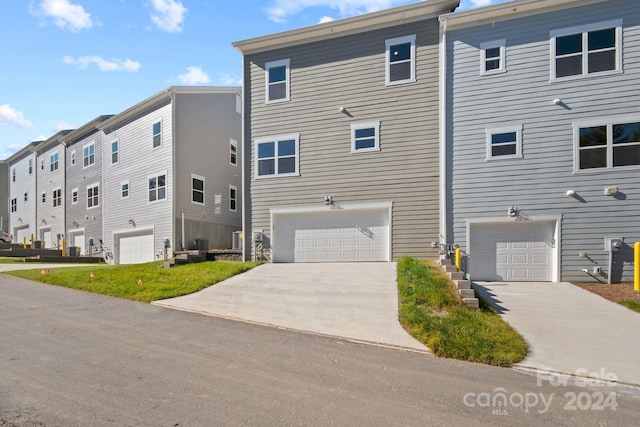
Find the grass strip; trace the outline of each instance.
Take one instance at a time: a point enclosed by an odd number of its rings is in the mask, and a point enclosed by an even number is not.
[[[215,261],[181,265],[164,269],[161,262],[131,265],[108,265],[104,264],[92,266],[12,271],[3,273],[44,283],[137,301],[148,302],[190,294],[195,292],[255,267],[259,263],[251,262]]]
[[[628,308],[637,312],[640,312],[640,301],[632,300],[622,300],[618,303]]]
[[[398,284],[400,303],[399,314],[400,322],[411,335],[428,346],[433,353],[438,356],[508,367],[524,359],[527,353],[527,345],[523,338],[497,314],[484,304],[479,311],[469,308],[462,301],[448,276],[439,268],[427,262],[405,257],[398,260]]]

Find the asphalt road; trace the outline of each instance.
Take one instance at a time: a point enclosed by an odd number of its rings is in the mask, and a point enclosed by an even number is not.
[[[640,394],[638,390],[579,384],[561,379],[545,379],[513,370],[436,358],[427,354],[373,346],[209,317],[60,288],[0,275],[0,426],[121,426],[346,425],[350,426],[439,425],[471,426],[486,425],[640,425]]]

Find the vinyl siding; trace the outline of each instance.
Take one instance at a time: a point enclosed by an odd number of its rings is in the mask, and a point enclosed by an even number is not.
[[[17,241],[17,230],[27,228],[29,231],[29,235],[33,234],[36,239],[36,173],[36,168],[39,168],[35,154],[28,153],[10,162],[8,166],[9,194],[9,211],[10,209],[10,202],[12,198],[17,198],[17,211],[9,213],[10,228],[8,232],[14,235],[14,242],[21,243]],[[28,163],[29,159],[33,159],[33,174],[28,174]],[[14,167],[16,170],[16,182],[12,181],[11,174]],[[29,194],[28,200],[25,204],[23,197],[25,192]]]
[[[251,55],[245,57],[245,147],[247,165],[245,179],[245,197],[250,197],[251,205],[247,211],[245,230],[264,229],[267,249],[270,236],[270,208],[323,205],[324,195],[331,195],[336,204],[389,201],[393,202],[392,227],[392,259],[403,256],[434,257],[429,242],[438,240],[438,30],[436,19]],[[292,133],[300,133],[299,166],[300,176],[255,179],[254,139]],[[385,39],[416,34],[416,82],[385,87]],[[265,105],[265,63],[290,57],[291,101]],[[380,152],[351,153],[351,124],[380,120]],[[340,107],[345,107],[352,117],[338,111]]]
[[[40,159],[44,157],[44,170],[38,169],[37,178],[37,184],[35,194],[30,194],[30,198],[34,199],[34,203],[36,215],[36,225],[37,233],[35,237],[36,240],[44,240],[43,235],[44,231],[51,231],[51,245],[47,248],[59,248],[56,236],[65,234],[65,208],[64,204],[65,184],[65,148],[63,144],[59,143],[55,143],[48,149],[39,153],[33,168],[39,167]],[[53,207],[53,189],[62,189],[62,205]],[[56,152],[58,155],[58,169],[51,173],[51,167],[50,156]],[[46,192],[46,203],[41,202],[42,192]]]
[[[449,31],[447,35],[447,91],[448,99],[447,132],[448,186],[452,189],[448,203],[447,233],[450,242],[460,244],[468,257],[465,220],[476,217],[505,218],[508,206],[517,206],[522,220],[539,215],[557,215],[562,216],[560,245],[561,263],[560,280],[588,281],[593,279],[580,270],[598,265],[608,272],[608,252],[604,252],[604,237],[624,237],[626,245],[623,252],[615,257],[613,280],[631,280],[632,273],[633,242],[640,240],[640,189],[637,179],[640,167],[620,168],[574,172],[573,122],[616,116],[634,115],[640,121],[638,82],[640,75],[640,11],[635,0],[618,0]],[[550,82],[550,31],[606,21],[623,18],[623,73]],[[485,128],[522,125],[523,159],[487,160]],[[480,76],[480,43],[506,38],[506,73]],[[616,198],[604,195],[605,186],[618,186],[622,194]],[[566,190],[575,190],[579,198],[566,197]],[[551,103],[557,97],[566,104],[566,108]],[[579,257],[579,251],[586,251],[591,259]]]

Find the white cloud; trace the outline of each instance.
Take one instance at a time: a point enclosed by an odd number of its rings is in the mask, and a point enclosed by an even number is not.
[[[319,23],[322,23],[331,22],[335,20],[334,18],[327,16],[323,16],[325,17],[320,18]]]
[[[151,14],[151,20],[160,29],[169,32],[181,32],[187,10],[180,1],[170,0],[151,0],[151,4],[155,12]]]
[[[54,123],[53,130],[56,132],[64,130],[71,130],[76,128],[77,127],[73,125],[66,122],[60,121]]]
[[[23,113],[15,110],[8,104],[4,104],[0,106],[0,125],[9,124],[17,126],[26,129],[30,128],[33,124],[24,117]]]
[[[64,29],[68,29],[72,31],[78,31],[91,28],[93,24],[90,14],[86,12],[82,6],[78,4],[73,4],[68,0],[43,0],[40,4],[39,8],[31,11],[35,15],[53,18],[54,24],[59,27]]]
[[[124,71],[135,72],[142,66],[139,62],[128,59],[124,60],[117,59],[113,59],[109,61],[104,59],[99,56],[93,55],[95,56],[83,56],[76,59],[66,55],[63,59],[63,63],[70,65],[77,65],[79,68],[84,69],[88,68],[92,64],[96,64],[100,71]]]
[[[40,141],[44,141],[48,138],[47,137],[41,134],[41,135],[35,137],[30,141],[33,142]]]
[[[190,66],[192,67],[187,67],[187,73],[178,76],[178,80],[180,84],[187,85],[192,85],[205,84],[210,82],[210,79],[207,73],[203,71],[200,67]]]
[[[273,0],[270,5],[265,9],[269,18],[276,22],[285,22],[286,18],[311,7],[327,7],[339,11],[340,17],[345,17],[377,11],[408,3],[408,0],[308,0]]]
[[[242,85],[242,81],[241,77],[232,76],[227,74],[220,74],[218,80],[219,84],[223,86],[240,86]]]

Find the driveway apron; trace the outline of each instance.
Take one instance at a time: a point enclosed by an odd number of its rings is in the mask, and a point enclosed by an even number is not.
[[[552,283],[544,282],[474,282],[475,291],[489,302],[500,315],[525,338],[529,345],[529,355],[517,366],[574,375],[592,377],[605,380],[615,380],[626,384],[640,385],[640,314],[566,282]]]
[[[268,263],[193,294],[155,302],[154,305],[296,330],[416,350],[427,351],[426,347],[410,336],[398,323],[398,297],[396,279],[396,263]]]

